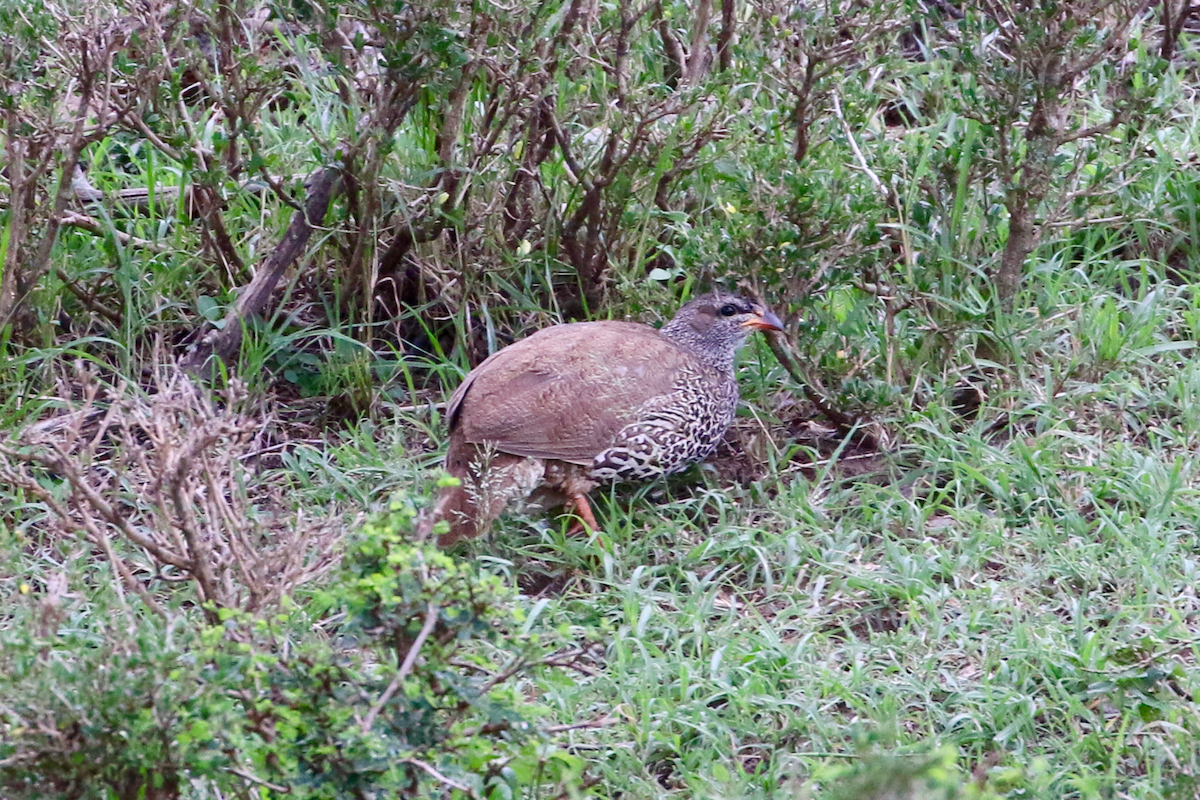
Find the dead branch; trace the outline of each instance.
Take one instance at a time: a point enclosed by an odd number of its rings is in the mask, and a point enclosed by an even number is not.
[[[73,129],[65,145],[66,157],[63,162],[58,184],[54,196],[52,213],[32,264],[26,275],[22,276],[23,293],[30,291],[48,270],[51,251],[56,239],[62,216],[71,195],[72,178],[81,153],[87,141],[85,134],[85,125],[89,113],[99,65],[90,63],[95,57],[107,61],[108,53],[92,53],[87,42],[80,43],[80,58],[83,63],[80,76],[79,101]]]
[[[837,426],[844,435],[854,434],[867,446],[877,450],[881,447],[879,437],[871,431],[871,426],[866,421],[836,409],[832,404],[817,388],[816,382],[799,366],[798,362],[792,355],[783,334],[769,333],[766,338],[770,349],[785,370],[799,386],[807,399],[814,405],[821,414]]]
[[[12,444],[0,444],[0,478],[43,503],[48,530],[89,542],[110,565],[120,586],[139,596],[151,611],[166,616],[162,593],[180,573],[196,586],[199,601],[213,621],[218,608],[239,608],[253,613],[273,605],[287,592],[329,568],[341,528],[330,520],[312,520],[290,509],[283,492],[255,480],[241,463],[243,454],[251,449],[253,425],[236,410],[242,405],[241,390],[235,381],[220,406],[176,368],[164,367],[157,372],[154,394],[144,394],[125,385],[104,386],[90,368],[78,367],[71,389],[83,399],[67,402],[63,413],[53,421],[29,426]],[[50,487],[57,480],[65,485],[65,497]]]
[[[370,731],[378,715],[406,678],[411,672],[421,648],[436,624],[440,610],[435,604],[429,603],[427,607],[425,619],[421,629],[408,650],[403,662],[395,675],[378,700],[372,707],[362,721],[360,728],[364,734]]]
[[[126,211],[145,213],[151,211],[152,201],[155,206],[173,207],[178,204],[178,198],[183,194],[182,213],[189,218],[193,215],[196,205],[195,186],[176,186],[132,187],[111,192],[106,192],[96,188],[90,183],[82,169],[77,164],[71,183],[71,191],[76,200],[86,205],[101,204],[115,211]],[[240,191],[260,196],[270,190],[286,202],[290,201],[283,189],[283,182],[286,178],[263,173],[256,179],[249,180],[241,184]],[[114,233],[126,243],[131,243],[140,247],[153,249],[160,246],[130,236],[121,232]],[[67,222],[74,212],[67,212],[62,223],[97,232],[87,222]]]
[[[473,788],[464,784],[454,780],[443,774],[431,765],[423,761],[411,757],[400,760],[403,762],[418,767],[446,787],[459,791],[469,798],[479,798],[480,796]]]
[[[26,299],[49,270],[51,252],[57,238],[62,216],[71,197],[72,178],[82,149],[100,133],[88,130],[86,123],[91,113],[98,71],[109,55],[114,42],[100,34],[95,41],[82,37],[74,41],[79,55],[78,84],[70,132],[64,135],[57,130],[54,119],[33,121],[19,114],[19,103],[7,108],[6,125],[7,174],[11,190],[9,200],[11,218],[7,224],[6,258],[0,278],[0,329],[16,319],[18,331],[34,325],[29,313],[23,307]],[[60,168],[59,179],[48,204],[36,202],[43,178],[54,165]],[[29,237],[40,221],[42,225],[41,237],[35,244]],[[27,125],[41,129],[32,134],[24,130]],[[36,208],[51,208],[48,217]]]
[[[114,325],[120,325],[124,317],[118,312],[104,305],[90,292],[80,286],[73,280],[60,268],[56,268],[55,272],[57,277],[62,281],[69,291],[77,297],[87,309],[101,315]]]
[[[237,301],[226,315],[224,325],[220,330],[212,330],[185,355],[182,361],[183,368],[192,375],[204,377],[213,367],[216,359],[228,364],[240,348],[245,326],[250,318],[263,312],[274,289],[285,272],[302,254],[314,228],[322,224],[331,201],[339,184],[339,171],[331,166],[318,170],[309,180],[309,194],[304,210],[295,212],[288,228],[276,249],[241,293]]]
[[[60,221],[62,225],[86,231],[100,237],[109,236],[126,246],[142,249],[161,254],[171,252],[170,249],[158,243],[136,237],[122,231],[102,225],[99,220],[81,213],[67,211],[61,216]]]

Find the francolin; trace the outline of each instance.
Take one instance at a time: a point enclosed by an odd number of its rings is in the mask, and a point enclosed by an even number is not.
[[[781,320],[765,307],[741,296],[719,292],[692,299],[662,329],[616,320],[555,325],[499,350],[470,372],[451,397],[446,412],[450,434],[445,469],[461,483],[443,490],[426,526],[445,518],[450,529],[438,539],[441,547],[480,534],[510,504],[527,499],[547,509],[562,504],[590,529],[598,527],[586,496],[595,486],[610,482],[647,480],[677,472],[713,453],[734,418],[739,395],[734,373],[735,354],[754,330],[781,331]]]

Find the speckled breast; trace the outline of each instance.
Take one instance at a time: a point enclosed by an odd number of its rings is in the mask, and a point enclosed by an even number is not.
[[[719,444],[734,417],[738,400],[738,388],[733,376],[710,373],[684,374],[670,392],[649,401],[640,408],[634,421],[620,430],[613,444],[594,458],[590,474],[594,480],[605,482],[650,479],[680,471],[711,454]]]

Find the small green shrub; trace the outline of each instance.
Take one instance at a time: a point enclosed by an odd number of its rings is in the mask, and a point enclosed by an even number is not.
[[[518,797],[529,787],[553,785],[560,791],[579,783],[583,761],[560,750],[534,726],[539,708],[525,698],[518,683],[525,672],[538,665],[547,646],[537,634],[517,630],[524,614],[503,582],[408,538],[416,512],[410,502],[395,501],[388,512],[364,525],[350,543],[340,569],[304,610],[290,601],[270,619],[222,608],[220,625],[206,626],[182,611],[166,624],[158,616],[112,614],[105,598],[79,602],[46,627],[37,618],[45,602],[29,604],[25,621],[0,629],[0,784],[6,797],[178,797],[186,786],[207,786],[241,796],[258,786],[304,798],[423,796],[453,789],[469,797]]]
[[[196,705],[216,707],[197,664],[186,655],[186,635],[182,640],[149,614],[131,625],[122,615],[111,615],[103,602],[61,621],[56,631],[44,631],[36,616],[48,607],[43,602],[29,605],[30,613],[15,625],[0,630],[0,793],[9,798],[73,797],[162,798],[178,796],[183,772],[199,774],[226,766],[228,759],[190,718]]]

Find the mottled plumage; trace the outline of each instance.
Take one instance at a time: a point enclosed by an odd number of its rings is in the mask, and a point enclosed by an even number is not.
[[[566,324],[544,329],[497,352],[476,367],[453,394],[446,410],[451,434],[445,469],[462,483],[442,492],[430,522],[446,518],[451,530],[438,541],[444,546],[479,533],[511,503],[528,498],[547,508],[566,503],[589,527],[596,525],[585,497],[590,490],[605,482],[648,479],[678,471],[714,452],[733,418],[739,394],[732,370],[736,351],[754,329],[780,330],[781,324],[773,313],[741,297],[717,293],[691,300],[661,331],[636,323],[610,321]]]

